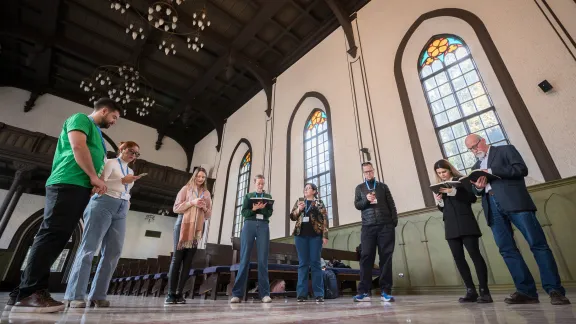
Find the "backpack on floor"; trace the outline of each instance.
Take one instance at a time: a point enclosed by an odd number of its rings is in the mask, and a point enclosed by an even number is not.
[[[323,274],[324,284],[324,298],[327,299],[334,299],[339,297],[338,284],[337,278],[335,274],[332,270],[326,269]]]

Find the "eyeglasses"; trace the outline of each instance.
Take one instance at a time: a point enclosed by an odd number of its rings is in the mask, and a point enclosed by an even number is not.
[[[365,174],[373,173],[374,172],[373,168],[372,170],[368,170],[363,172]]]
[[[469,148],[467,149],[472,152],[478,150],[478,145],[481,143],[482,139],[480,139],[477,143]]]
[[[139,158],[141,154],[140,153],[135,151],[131,149],[126,150],[131,154],[138,158],[138,156]]]

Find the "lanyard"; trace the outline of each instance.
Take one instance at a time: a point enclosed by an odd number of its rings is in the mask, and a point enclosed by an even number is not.
[[[129,172],[128,163],[126,166],[126,171],[124,171],[120,158],[117,158],[118,162],[120,166],[121,172],[122,170],[122,175],[125,176],[129,174]],[[124,184],[125,188],[125,192],[128,193],[128,184]]]
[[[255,193],[255,197],[258,198],[264,198],[264,192],[262,192],[260,197],[258,197],[258,193],[256,191]]]
[[[377,185],[377,181],[375,177],[374,179],[374,188],[370,188],[369,183],[368,185],[368,180],[365,180],[366,187],[367,187],[369,191],[375,191]]]
[[[311,208],[312,206],[312,202],[311,200],[309,206],[308,203],[310,201],[306,200],[305,201],[305,207],[306,205],[304,213],[305,217],[306,216]]]
[[[107,151],[104,138],[103,137],[102,132],[99,126],[97,125],[96,124],[92,116],[88,116],[88,117],[96,126],[98,132],[101,138],[102,144],[104,151],[104,155],[106,158],[106,153]]]

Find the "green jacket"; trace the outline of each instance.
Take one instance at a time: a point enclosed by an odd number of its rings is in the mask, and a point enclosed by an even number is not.
[[[242,217],[246,220],[257,220],[256,215],[261,213],[264,217],[264,220],[269,223],[269,219],[273,212],[272,206],[266,206],[265,208],[255,211],[252,210],[252,204],[250,200],[251,198],[256,197],[256,192],[253,192],[246,194],[243,201],[241,213]],[[264,192],[264,197],[267,198],[272,199],[272,196]],[[260,196],[260,194],[257,195]]]

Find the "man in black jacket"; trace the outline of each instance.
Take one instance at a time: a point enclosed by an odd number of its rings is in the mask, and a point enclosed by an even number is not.
[[[526,187],[524,179],[528,174],[528,169],[521,156],[513,145],[493,146],[488,145],[485,139],[472,133],[465,140],[465,145],[479,160],[472,168],[481,169],[500,178],[490,181],[485,177],[480,177],[474,184],[473,189],[482,199],[482,204],[487,222],[492,230],[496,244],[512,276],[517,291],[504,301],[509,304],[518,304],[539,303],[538,296],[535,282],[514,240],[511,223],[520,231],[528,243],[539,268],[543,287],[550,297],[553,305],[571,304],[565,296],[565,290],[562,286],[556,262],[547,242],[544,232],[535,214],[536,208]]]
[[[358,294],[354,297],[354,301],[370,301],[370,296],[373,268],[377,247],[380,260],[380,275],[379,282],[381,290],[381,301],[395,301],[391,295],[392,281],[392,260],[395,244],[395,228],[398,222],[397,212],[393,198],[387,185],[376,180],[374,176],[374,169],[370,161],[362,164],[365,181],[357,186],[355,192],[355,208],[361,211],[362,222],[361,235],[360,282],[358,289]]]

